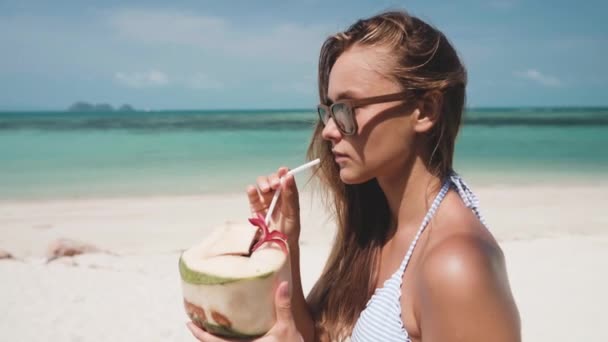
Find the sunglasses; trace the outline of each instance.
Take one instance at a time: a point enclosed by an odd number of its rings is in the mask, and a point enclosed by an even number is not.
[[[356,108],[368,105],[403,100],[405,100],[407,96],[412,94],[409,92],[401,92],[390,94],[358,99],[350,99],[340,100],[335,102],[329,106],[320,103],[317,107],[317,112],[322,123],[325,126],[331,117],[333,119],[340,132],[344,135],[354,135],[358,130],[358,126],[354,116],[355,110]]]

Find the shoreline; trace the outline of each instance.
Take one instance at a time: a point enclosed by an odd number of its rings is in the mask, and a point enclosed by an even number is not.
[[[114,192],[84,192],[80,194],[69,193],[65,194],[45,194],[10,196],[3,197],[0,193],[0,204],[53,202],[74,201],[119,200],[128,200],[180,198],[189,198],[193,199],[214,197],[221,198],[245,196],[247,186],[254,181],[238,186],[225,187],[202,192],[190,191],[166,192],[144,192],[119,190]],[[518,175],[505,172],[508,176],[499,181],[500,176],[493,173],[487,175],[481,174],[472,176],[468,173],[458,173],[475,191],[479,189],[486,190],[498,190],[532,188],[541,190],[558,188],[563,189],[578,189],[604,187],[608,187],[608,178],[602,177],[603,174],[596,173],[588,174],[584,173],[576,174],[547,174],[548,178],[540,179],[532,178],[521,180]],[[296,179],[300,193],[307,193],[318,191],[313,185],[308,185],[308,178],[305,179],[299,175]],[[542,173],[539,171],[535,171],[535,176]],[[529,174],[522,171],[522,175]],[[242,187],[242,191],[237,190]]]
[[[0,248],[17,255],[31,255],[40,254],[51,240],[61,238],[78,239],[116,252],[139,253],[152,253],[173,251],[188,247],[191,242],[200,239],[212,229],[227,222],[244,222],[251,216],[245,191],[241,193],[171,196],[129,197],[26,200],[0,200]],[[480,208],[489,225],[490,229],[499,242],[574,235],[581,236],[608,233],[608,214],[604,214],[608,185],[510,186],[493,185],[489,186],[472,186],[480,201]],[[301,192],[302,244],[328,244],[333,238],[335,229],[318,193],[310,188]]]

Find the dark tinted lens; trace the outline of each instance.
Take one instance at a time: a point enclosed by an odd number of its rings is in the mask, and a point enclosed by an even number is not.
[[[350,107],[345,104],[341,103],[335,103],[332,107],[333,114],[337,125],[343,133],[349,135],[354,133],[355,127],[353,120],[354,120]]]
[[[329,119],[329,114],[325,107],[318,106],[317,110],[319,117],[319,118],[324,125],[326,124]]]

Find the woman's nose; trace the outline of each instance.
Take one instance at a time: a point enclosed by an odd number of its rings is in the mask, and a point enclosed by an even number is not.
[[[326,124],[325,125],[322,131],[322,135],[323,139],[332,141],[334,144],[342,138],[342,135],[337,126],[335,123],[334,119],[330,117]]]

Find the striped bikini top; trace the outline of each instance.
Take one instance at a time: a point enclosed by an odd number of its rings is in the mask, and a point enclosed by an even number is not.
[[[374,341],[393,342],[411,342],[401,317],[401,286],[404,273],[417,242],[450,188],[454,187],[467,207],[473,210],[475,214],[486,227],[485,221],[479,211],[477,198],[457,173],[452,173],[444,183],[440,191],[434,200],[410,246],[400,266],[394,274],[386,280],[381,288],[377,288],[361,313],[354,327],[351,338],[351,342],[370,342]]]

